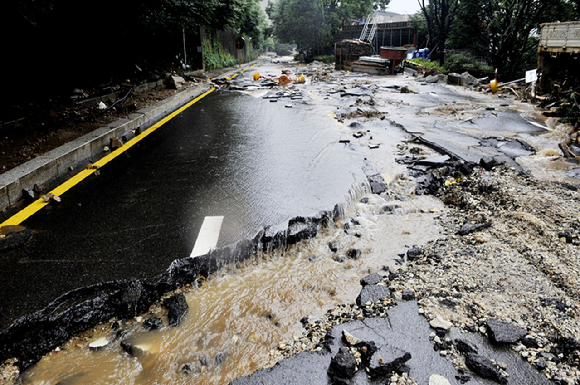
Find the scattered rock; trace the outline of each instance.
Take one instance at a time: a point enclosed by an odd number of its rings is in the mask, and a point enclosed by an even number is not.
[[[199,373],[200,371],[200,366],[202,366],[198,363],[186,362],[181,366],[181,372],[186,373],[184,374]]]
[[[123,142],[117,137],[112,137],[110,141],[110,148],[115,149],[117,149],[123,146]]]
[[[108,345],[110,342],[109,338],[105,337],[101,337],[94,340],[88,345],[91,350],[96,351],[97,351]]]
[[[368,285],[375,285],[380,282],[383,277],[379,274],[375,272],[375,273],[369,275],[365,277],[360,280],[360,284],[364,287]]]
[[[344,338],[347,343],[352,346],[359,344],[361,341],[360,339],[354,336],[347,331],[343,329],[342,332]]]
[[[484,157],[482,158],[481,158],[479,163],[485,170],[490,171],[495,167],[501,164],[495,158],[491,157]]]
[[[341,347],[336,355],[332,358],[327,372],[330,379],[331,384],[350,384],[350,379],[353,377],[357,370],[356,363],[356,358],[347,347]]]
[[[140,357],[146,355],[148,352],[147,347],[143,345],[135,344],[131,342],[127,341],[122,341],[120,345],[123,350],[133,357]]]
[[[414,300],[415,298],[415,292],[411,289],[403,289],[402,294],[402,299],[407,301]]]
[[[161,319],[157,317],[151,317],[144,321],[143,325],[146,330],[155,330],[160,328],[163,327],[163,323]]]
[[[409,261],[413,261],[418,258],[424,254],[424,250],[422,248],[415,246],[414,247],[408,250],[407,253],[407,258]]]
[[[186,82],[184,78],[179,76],[170,76],[168,79],[168,88],[179,89],[183,88],[186,84]]]
[[[466,366],[474,372],[482,377],[495,381],[501,384],[507,384],[507,378],[503,376],[501,372],[497,369],[489,359],[480,355],[473,353],[467,353],[465,356],[465,360]]]
[[[502,321],[495,319],[487,319],[487,328],[490,340],[495,343],[514,343],[524,337],[527,333],[526,329],[520,327],[507,322]]]
[[[226,349],[226,351],[218,353],[215,357],[215,366],[219,366],[224,363],[227,358],[228,358],[230,353]]]
[[[429,377],[429,385],[451,385],[449,381],[444,377],[440,375],[436,374],[434,374]]]
[[[42,195],[41,197],[45,202],[50,203],[61,203],[61,198],[55,194],[49,193],[50,194]]]
[[[188,311],[188,305],[186,301],[185,297],[183,293],[178,293],[173,296],[168,298],[163,301],[163,306],[167,308],[168,312],[169,326],[173,327],[179,325],[182,319]]]
[[[358,249],[350,249],[347,253],[347,257],[351,259],[359,259],[361,255],[361,251]]]
[[[375,303],[380,301],[384,298],[390,298],[391,293],[388,287],[384,286],[370,285],[366,285],[368,286],[363,287],[356,300],[357,306],[363,306],[368,302]]]
[[[453,323],[450,322],[443,319],[439,317],[438,317],[430,321],[430,325],[432,328],[445,330],[448,331],[452,328],[453,324]]]
[[[488,228],[492,225],[492,220],[472,225],[466,224],[464,224],[458,232],[457,234],[462,236],[470,234],[474,232],[482,230]]]

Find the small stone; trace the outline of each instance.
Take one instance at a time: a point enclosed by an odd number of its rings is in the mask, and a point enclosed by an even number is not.
[[[347,257],[351,259],[359,259],[361,255],[361,251],[358,249],[350,249],[347,253]]]
[[[409,261],[413,261],[417,259],[424,254],[424,250],[422,248],[415,246],[414,247],[408,250],[407,253],[407,258]]]
[[[347,331],[343,329],[342,332],[343,336],[347,343],[351,345],[351,346],[359,344],[361,341],[360,339],[354,336]]]
[[[228,358],[230,353],[226,349],[226,351],[218,353],[215,357],[215,366],[219,366],[224,363],[227,358]]]
[[[374,285],[375,285],[380,282],[383,277],[379,274],[377,273],[373,273],[361,279],[360,282],[361,286]]]
[[[450,322],[443,319],[439,317],[438,317],[431,321],[430,322],[430,326],[436,329],[442,329],[448,331],[450,330],[453,325],[454,324]]]
[[[193,363],[189,362],[185,362],[182,366],[180,371],[186,374],[195,373],[199,373],[200,369],[200,365],[197,365]]]
[[[161,319],[157,317],[151,317],[146,320],[143,324],[146,330],[155,330],[160,328],[164,325]]]
[[[410,289],[403,289],[402,294],[402,299],[408,301],[414,300],[415,298],[415,294],[414,290]]]
[[[96,351],[100,350],[106,346],[110,343],[110,340],[106,337],[101,337],[94,340],[88,345],[91,350]]]
[[[449,381],[444,377],[440,375],[436,374],[434,374],[429,377],[429,385],[451,385]]]

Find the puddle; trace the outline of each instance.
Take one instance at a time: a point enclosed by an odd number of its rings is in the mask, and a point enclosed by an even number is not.
[[[353,191],[343,219],[321,232],[317,238],[298,244],[285,251],[262,255],[240,267],[212,277],[199,288],[186,290],[189,312],[179,327],[145,332],[141,324],[133,322],[122,324],[120,330],[128,334],[121,339],[107,325],[70,341],[58,352],[51,353],[22,375],[22,384],[226,384],[238,376],[247,375],[270,363],[270,351],[277,349],[280,342],[302,334],[300,319],[311,316],[318,317],[339,303],[353,302],[360,291],[359,278],[387,266],[395,266],[397,254],[405,252],[407,246],[422,244],[439,236],[440,229],[435,223],[435,215],[444,208],[438,200],[427,196],[412,196],[413,182],[397,178],[391,185],[391,190],[382,196],[370,195],[363,190]],[[99,351],[91,351],[87,345],[96,338],[104,336],[114,341]],[[133,357],[123,351],[120,345],[122,339],[140,347],[140,353]],[[346,257],[348,249],[361,249],[361,258],[353,260]],[[193,371],[187,374],[181,371],[184,363],[190,363]],[[329,247],[329,241],[338,249],[335,253]],[[387,212],[383,208],[388,205],[396,209]],[[208,365],[202,369],[200,362]]]

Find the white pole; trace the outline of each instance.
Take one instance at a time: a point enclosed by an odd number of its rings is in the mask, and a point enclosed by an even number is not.
[[[187,65],[187,56],[186,51],[185,36],[185,32],[184,28],[182,29],[183,33],[183,38],[184,52],[184,56],[185,60],[184,64]]]

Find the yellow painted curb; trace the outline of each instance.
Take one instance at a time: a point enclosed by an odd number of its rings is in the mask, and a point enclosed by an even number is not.
[[[129,149],[137,143],[152,133],[157,129],[215,90],[215,88],[213,88],[181,107],[126,143],[121,147],[112,152],[98,161],[94,163],[94,166],[102,167]],[[1,222],[0,227],[15,225],[19,225],[24,221],[47,205],[48,203],[41,198],[35,201],[2,223]],[[87,169],[83,170],[65,182],[49,192],[55,195],[60,196],[89,176],[93,174],[96,170],[96,169]]]

